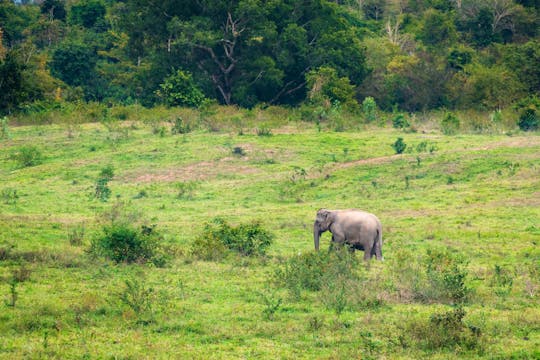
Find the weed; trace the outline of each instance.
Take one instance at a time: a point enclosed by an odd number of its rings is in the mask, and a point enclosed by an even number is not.
[[[126,305],[129,309],[135,313],[139,322],[147,322],[146,318],[151,315],[155,299],[155,293],[153,288],[144,286],[146,285],[142,282],[134,278],[132,279],[126,279],[124,289],[117,295],[122,304]]]
[[[496,295],[500,297],[507,297],[510,293],[512,289],[514,280],[512,276],[508,270],[497,264],[496,264],[494,268],[494,272],[489,284],[493,290]]]
[[[0,197],[3,201],[5,204],[9,204],[13,205],[17,203],[17,201],[19,198],[19,196],[16,189],[8,187],[9,188],[5,188],[0,191]]]
[[[173,135],[178,134],[185,134],[190,133],[192,130],[192,126],[181,117],[179,116],[177,117],[176,117],[172,125],[171,132]]]
[[[18,163],[18,166],[22,168],[27,167],[33,166],[41,164],[43,157],[42,152],[35,146],[30,145],[26,146],[21,147],[11,154],[11,159]]]
[[[404,141],[403,138],[399,137],[398,137],[396,141],[391,145],[394,150],[395,150],[396,154],[400,154],[404,152],[407,146]]]
[[[273,135],[271,129],[267,127],[263,126],[256,129],[256,132],[257,136],[266,137],[272,136]]]
[[[195,192],[198,187],[198,182],[194,181],[183,181],[185,182],[180,182],[176,183],[177,192],[177,196],[175,196],[179,199],[189,200],[193,200],[195,196]]]
[[[316,315],[312,316],[308,319],[308,330],[313,332],[317,332],[321,330],[324,326],[325,324],[324,319],[323,319]]]
[[[263,314],[265,318],[269,320],[273,320],[275,314],[282,304],[283,300],[281,297],[277,296],[275,292],[269,293],[265,293],[263,292],[260,294],[264,305]]]
[[[0,139],[9,139],[11,135],[10,135],[8,118],[4,116],[5,117],[0,118]]]
[[[67,233],[67,234],[70,245],[75,246],[79,246],[83,244],[85,233],[85,225],[86,224],[82,223],[69,227]]]

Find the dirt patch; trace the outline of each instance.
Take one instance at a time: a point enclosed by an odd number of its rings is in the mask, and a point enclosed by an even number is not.
[[[155,172],[141,174],[140,172],[125,175],[124,180],[128,182],[144,183],[159,182],[192,181],[196,181],[212,179],[218,176],[240,174],[244,175],[257,173],[258,169],[245,165],[239,164],[234,157],[228,157],[220,160],[201,162],[173,168],[158,170]]]

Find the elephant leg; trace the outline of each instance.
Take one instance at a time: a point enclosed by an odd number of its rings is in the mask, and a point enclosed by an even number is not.
[[[365,261],[369,261],[371,258],[371,253],[368,251],[364,251],[364,259]]]

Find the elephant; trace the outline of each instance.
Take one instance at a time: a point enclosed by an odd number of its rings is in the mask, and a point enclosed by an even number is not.
[[[382,255],[382,226],[380,220],[373,214],[356,209],[340,210],[319,209],[317,213],[316,219],[314,223],[314,240],[315,250],[319,251],[319,241],[320,235],[326,231],[332,232],[332,245],[337,244],[341,245],[348,244],[351,250],[364,250],[364,260],[370,260],[374,255],[379,260],[383,260]]]

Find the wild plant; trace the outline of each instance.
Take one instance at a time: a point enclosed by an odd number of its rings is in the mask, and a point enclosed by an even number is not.
[[[19,194],[18,194],[16,189],[9,187],[5,188],[0,191],[0,197],[5,204],[13,205],[16,204],[18,199],[19,199]]]
[[[185,182],[180,182],[176,183],[177,192],[177,196],[175,196],[179,199],[188,200],[193,200],[195,196],[195,192],[199,185],[198,182],[194,181],[183,181]]]
[[[192,128],[190,124],[181,117],[177,116],[173,122],[171,130],[172,135],[179,134],[186,134],[191,132]]]
[[[460,127],[460,120],[454,113],[450,112],[446,112],[441,122],[441,129],[443,134],[448,135],[453,135],[457,133],[459,131]]]
[[[274,292],[267,292],[265,293],[263,292],[260,294],[264,305],[263,312],[264,317],[269,320],[273,320],[275,314],[282,305],[283,299]]]
[[[395,150],[396,154],[400,154],[404,152],[407,147],[403,139],[404,138],[398,137],[396,141],[391,145],[394,150]]]
[[[250,223],[245,223],[235,226],[231,226],[224,218],[216,218],[206,224],[203,231],[196,239],[192,245],[192,254],[197,257],[209,260],[219,259],[225,255],[228,250],[243,256],[257,256],[264,255],[267,249],[273,242],[274,235],[265,229],[259,221],[254,221]]]
[[[27,167],[33,166],[37,165],[41,163],[43,159],[43,153],[35,146],[29,145],[27,146],[23,146],[21,147],[11,154],[11,159],[18,163],[18,166],[22,168]]]
[[[130,279],[126,279],[124,282],[125,285],[121,292],[117,295],[120,302],[134,312],[139,322],[145,323],[149,321],[153,316],[152,312],[154,305],[156,295],[154,289],[145,285],[143,281],[134,278]]]
[[[83,244],[85,233],[85,225],[86,224],[82,223],[80,224],[74,225],[68,228],[67,234],[70,245],[75,246],[79,246]]]
[[[490,286],[493,290],[496,295],[503,298],[508,296],[512,290],[514,281],[513,277],[509,271],[500,265],[496,264],[494,268],[493,275],[489,283]]]
[[[114,175],[114,169],[111,164],[102,169],[96,182],[95,186],[94,197],[104,202],[108,200],[111,194],[111,191],[107,184],[113,179]]]
[[[11,135],[10,133],[9,126],[8,118],[4,116],[5,117],[0,118],[0,139],[9,139]]]

